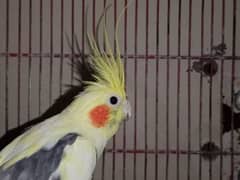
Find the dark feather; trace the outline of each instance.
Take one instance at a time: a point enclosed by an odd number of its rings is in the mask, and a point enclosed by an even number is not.
[[[27,158],[25,158],[20,161],[19,161],[12,166],[8,168],[5,170],[0,169],[0,178],[1,180],[5,180],[4,178],[6,178],[6,180],[47,180],[51,175],[58,167],[61,161],[64,149],[67,145],[72,145],[75,141],[78,136],[77,134],[68,134],[58,141],[58,143],[51,149],[50,150],[42,149],[37,152],[31,156]],[[57,177],[53,180],[61,179]]]
[[[75,58],[72,65],[74,67],[74,71],[75,71],[78,78],[78,84],[76,85],[69,85],[69,90],[67,91],[56,100],[53,105],[52,105],[40,116],[16,128],[9,130],[5,135],[0,138],[0,150],[1,150],[13,140],[17,137],[22,134],[30,127],[42,122],[47,119],[63,111],[67,106],[71,104],[74,99],[74,97],[83,91],[84,91],[85,85],[82,81],[94,81],[93,73],[94,74],[95,73],[89,62],[89,58],[82,54],[79,44],[76,38],[75,39],[76,46],[78,53],[81,56]]]
[[[76,85],[68,85],[69,89],[69,90],[58,98],[47,110],[47,111],[40,116],[16,128],[7,131],[5,135],[0,138],[0,150],[1,150],[12,141],[17,137],[25,132],[30,127],[40,123],[49,118],[61,112],[73,101],[75,96],[84,91],[85,86],[84,81],[95,81],[94,74],[96,74],[93,67],[91,65],[89,57],[82,52],[78,41],[76,36],[74,36],[74,42],[70,41],[69,37],[66,35],[67,42],[73,53],[73,60],[70,56],[71,67],[73,67],[76,74],[77,78],[76,77],[78,84]],[[98,21],[97,30],[97,34],[98,36],[99,27],[101,23],[103,18],[110,6],[107,6]],[[76,56],[75,52],[75,48],[76,48],[77,54]],[[73,46],[72,48],[73,44],[74,43],[74,48]]]
[[[95,79],[93,75],[96,73],[92,67],[89,62],[89,57],[83,54],[80,48],[79,43],[77,40],[77,38],[75,38],[77,51],[80,55],[80,59],[79,57],[76,61],[74,61],[75,72],[76,72],[78,77],[80,81],[79,83],[80,83],[84,86],[83,80],[84,81],[95,81]]]
[[[234,129],[239,129],[240,127],[240,113],[237,113],[233,112],[232,108],[229,106],[225,104],[222,104],[222,127],[223,125],[222,132],[223,134],[230,131],[231,129],[231,123],[233,118],[233,129],[236,130]]]
[[[75,47],[77,51],[77,53],[74,57],[73,60],[69,61],[71,62],[70,64],[74,69],[75,74],[76,72],[78,83],[81,84],[83,87],[84,85],[83,81],[94,81],[95,79],[93,75],[96,73],[92,67],[90,63],[90,61],[89,56],[83,53],[81,49],[78,41],[76,36],[75,34],[74,41],[75,42],[73,42],[75,46],[73,46],[70,42],[70,40],[68,36],[66,34],[66,37],[68,44],[71,49],[73,49],[73,52],[75,52]],[[71,57],[70,58],[71,60]]]

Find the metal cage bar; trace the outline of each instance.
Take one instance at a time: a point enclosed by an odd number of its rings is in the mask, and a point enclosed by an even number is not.
[[[159,89],[158,87],[159,81],[159,77],[158,79],[159,73],[159,60],[157,57],[156,68],[156,80],[155,84],[156,88],[156,98],[155,105],[156,103],[155,112],[155,127],[156,125],[155,132],[155,180],[158,180],[159,173],[158,172],[158,168],[159,164],[158,157],[159,157],[157,151],[159,147],[158,139],[159,131],[158,133],[159,119],[158,121],[159,115],[158,111],[159,105],[158,93]],[[160,0],[157,1],[156,14],[156,33],[156,54],[158,57],[159,53],[159,27],[160,19],[159,21],[160,12],[159,14],[160,8]]]
[[[202,103],[203,89],[203,75],[201,72],[200,77],[200,85],[199,102],[199,150],[202,146],[202,105],[203,107]],[[204,54],[204,22],[205,3],[205,0],[202,0],[201,3],[201,56],[205,55]],[[203,157],[199,156],[199,180],[203,179],[202,178],[202,158]]]
[[[178,59],[177,70],[177,104],[177,117],[176,121],[177,127],[176,131],[177,131],[176,135],[177,151],[177,160],[176,158],[177,164],[176,175],[176,179],[179,180],[179,167],[180,169],[179,160],[179,155],[180,146],[179,142],[180,126],[180,116],[179,118],[180,112],[180,89],[181,83],[180,85],[181,71],[181,61],[182,60]],[[182,12],[182,0],[179,0],[178,11],[178,56],[181,56],[181,30],[182,22],[181,24]]]
[[[222,115],[223,111],[222,107],[223,99],[222,101],[223,93],[223,80],[224,64],[224,58],[222,58],[221,61],[221,70],[220,74],[221,72],[220,89],[220,112],[221,116],[220,117],[221,121],[223,121],[223,117]],[[222,0],[222,14],[221,31],[221,42],[224,43],[225,41],[225,0]],[[223,174],[222,172],[223,168],[223,156],[221,152],[220,157],[220,170],[219,172],[220,180],[224,179],[222,178]],[[220,138],[220,152],[224,151],[223,150],[223,139],[221,135],[221,131],[219,136]],[[220,129],[223,129],[222,123],[220,123]]]
[[[130,179],[161,179],[170,180],[173,176],[177,180],[184,178],[189,180],[193,178],[193,167],[196,173],[195,177],[200,180],[204,178],[211,180],[218,176],[220,180],[224,180],[224,164],[228,161],[230,174],[227,180],[233,180],[236,174],[236,161],[240,154],[235,143],[235,122],[234,101],[235,87],[237,83],[240,56],[238,52],[239,48],[239,24],[238,1],[213,0],[209,2],[205,0],[199,2],[198,13],[194,13],[197,0],[163,0],[147,1],[134,0],[124,13],[121,31],[123,39],[120,43],[123,49],[121,56],[124,61],[124,68],[129,70],[125,74],[128,79],[132,75],[132,89],[126,88],[132,96],[133,102],[132,130],[128,130],[128,122],[124,122],[121,137],[114,137],[111,144],[103,153],[100,164],[99,177],[93,177],[97,180],[110,178],[114,180],[119,180],[119,171],[123,180]],[[116,25],[121,7],[129,4],[129,0],[107,2],[107,0],[99,1],[93,0],[89,2],[82,0],[80,3],[74,0],[68,5],[62,0],[59,5],[54,1],[39,0],[35,1],[29,0],[26,8],[23,1],[19,0],[16,6],[16,19],[13,23],[11,15],[12,1],[5,0],[4,34],[3,47],[0,51],[0,59],[4,59],[4,77],[0,75],[0,91],[4,90],[4,98],[0,98],[0,104],[4,109],[4,131],[11,129],[11,81],[16,82],[16,126],[21,125],[24,108],[21,103],[25,101],[22,80],[24,79],[25,67],[27,76],[26,81],[26,120],[30,121],[32,117],[32,104],[36,101],[38,114],[42,113],[47,103],[50,107],[54,100],[55,60],[59,63],[59,69],[57,77],[59,81],[57,89],[59,95],[64,94],[65,77],[68,72],[71,86],[75,83],[73,62],[75,57],[83,56],[75,51],[76,46],[75,39],[79,33],[81,41],[80,45],[85,58],[89,57],[85,40],[88,23],[87,16],[91,17],[89,21],[94,36],[96,36],[96,28],[99,10],[104,11],[108,4],[113,4],[112,11],[107,13],[106,19],[113,19],[111,33],[116,31]],[[226,89],[225,76],[226,72],[230,74],[229,87],[231,115],[230,129],[230,147],[226,151],[223,135],[224,110],[222,106],[225,102],[223,97]],[[219,68],[217,78],[210,76],[207,82],[204,72],[200,72],[196,83],[199,87],[197,97],[194,97],[196,70],[192,67],[196,61],[202,63],[207,59],[216,62]],[[216,40],[231,47],[231,52],[219,56],[211,49],[206,53],[207,47],[214,48]],[[219,146],[217,152],[207,152],[202,150],[206,139],[210,142],[216,142]],[[194,37],[195,15],[199,16],[199,36],[196,41]],[[217,103],[221,123],[215,128],[215,111],[214,107]],[[27,48],[25,48],[25,40],[23,36],[25,25],[23,21],[27,21]],[[45,95],[45,68],[48,64],[47,95]],[[49,33],[49,50],[45,51],[46,28]],[[11,62],[16,64],[16,79],[12,80],[12,71]],[[214,159],[209,158],[206,164],[206,154],[211,156],[215,155],[219,157],[216,168]],[[65,34],[69,35],[69,43],[71,50],[67,51],[65,40]],[[38,87],[34,98],[33,81],[37,79]],[[152,95],[155,99],[153,103],[154,108],[149,110],[149,103]],[[59,30],[55,24],[55,15],[58,10]],[[15,36],[12,36],[11,27],[12,23],[16,24]],[[25,8],[28,12],[28,20],[23,20]],[[65,64],[67,60],[71,60],[71,67],[67,69]],[[69,34],[65,33],[66,23],[69,23]],[[176,90],[172,92],[172,79],[176,81],[174,85]],[[193,139],[193,129],[197,125],[196,135]],[[55,43],[59,43],[59,51],[55,51]],[[16,42],[16,49],[12,49],[12,41]],[[216,88],[219,93],[217,101],[215,97]],[[164,136],[161,131],[162,126],[166,128]],[[39,5],[36,13],[34,12],[35,4]],[[227,22],[226,16],[230,16],[231,23]],[[185,125],[182,130],[182,121],[185,117]],[[87,8],[92,8],[91,13],[87,14]],[[116,54],[116,44],[113,40],[114,51]],[[183,143],[183,136],[184,132],[187,137]],[[185,174],[182,173],[182,166],[185,166]],[[192,119],[196,111],[196,122]],[[150,81],[153,72],[154,82]],[[47,96],[48,103],[45,102],[44,96]],[[216,10],[220,2],[221,9]],[[55,39],[55,30],[59,33]],[[152,62],[156,66],[151,70]],[[46,6],[49,14],[45,15]],[[204,130],[204,123],[209,124]],[[79,17],[80,24],[75,23]],[[231,16],[227,12],[232,9]],[[217,17],[216,13],[220,13],[221,17]],[[153,87],[154,93],[149,95]],[[141,83],[138,77],[143,77]],[[27,60],[26,68],[23,63]],[[36,15],[37,22],[33,22]],[[218,132],[218,139],[214,138]],[[119,146],[119,139],[123,141]],[[35,43],[35,34],[38,39]],[[76,17],[78,10],[80,16]],[[69,22],[64,18],[69,17]],[[151,142],[150,137],[155,137]],[[173,33],[173,27],[177,28]],[[185,108],[181,107],[185,102]],[[153,122],[154,128],[150,128]],[[172,174],[172,168],[176,171]],[[176,72],[173,76],[174,67]],[[194,138],[198,143],[193,142]],[[128,137],[129,133],[133,137]],[[127,146],[132,143],[132,147]],[[130,159],[132,164],[128,164]]]
[[[31,102],[31,84],[32,78],[31,80],[32,70],[32,57],[30,56],[29,55],[28,62],[29,60],[28,65],[28,87],[27,104],[27,110],[28,108],[27,116],[27,120],[30,121],[31,117],[30,119],[31,104],[30,106]],[[29,34],[29,48],[28,50],[31,55],[32,51],[32,0],[29,0],[29,28],[28,26]]]
[[[42,56],[39,56],[39,85],[38,102],[38,112],[39,116],[41,113],[41,109],[42,103],[41,99],[42,91],[42,59],[43,61]],[[42,54],[42,50],[43,44],[42,46],[43,42],[42,43],[43,35],[43,0],[40,0],[40,7],[39,5],[40,13],[40,17],[39,15],[40,20],[39,21],[40,25],[39,44],[40,42],[39,47],[39,53]]]
[[[8,75],[9,71],[9,59],[7,55],[5,58],[6,63],[5,67],[6,71],[5,76],[5,132],[7,131],[9,126],[8,124],[9,118],[8,114],[9,112],[8,107],[9,103],[8,96],[8,81],[9,77],[8,79],[9,73]],[[5,50],[8,54],[9,51],[9,2],[10,1],[6,0],[6,29]]]
[[[128,51],[127,41],[128,35],[127,37],[128,31],[127,32],[128,26],[128,11],[127,8],[124,14],[124,52],[125,56],[128,52],[127,49]],[[126,180],[126,153],[127,152],[123,152],[123,167],[122,172],[123,176],[123,180]],[[123,150],[125,151],[126,149],[126,121],[124,121],[123,130]],[[128,59],[126,58],[124,58],[124,66],[126,70],[128,68],[127,63]],[[128,2],[128,0],[125,0],[124,2],[124,6],[127,6]],[[125,71],[125,77],[127,77],[127,71]],[[125,84],[126,86],[126,81]]]

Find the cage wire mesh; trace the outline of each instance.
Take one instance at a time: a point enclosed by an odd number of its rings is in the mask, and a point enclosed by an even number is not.
[[[131,179],[164,180],[216,179],[225,180],[235,180],[240,179],[239,137],[240,117],[240,62],[240,1],[234,0],[132,0],[123,15],[119,29],[119,37],[122,55],[126,69],[128,95],[132,105],[133,115],[128,121],[124,123],[118,133],[108,145],[95,171],[94,180],[127,180]],[[69,47],[74,45],[74,35],[78,38],[82,50],[87,56],[86,31],[96,33],[97,21],[106,6],[112,4],[106,15],[107,27],[113,45],[116,22],[120,12],[129,0],[85,0],[54,1],[44,0],[0,0],[0,130],[1,136],[8,130],[27,122],[45,112],[54,101],[69,88],[65,84],[75,84],[73,68],[69,64],[72,56],[80,56]],[[70,46],[65,37],[69,36]]]

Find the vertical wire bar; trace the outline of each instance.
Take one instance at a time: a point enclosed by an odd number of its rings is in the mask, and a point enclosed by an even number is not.
[[[102,160],[102,175],[101,180],[105,180],[105,166],[106,162],[105,164],[106,158],[106,150],[103,151]],[[103,10],[105,10],[106,6],[106,1],[108,0],[104,0],[103,6]],[[104,47],[103,47],[105,51],[105,44],[104,42],[103,45]],[[96,33],[98,33],[97,31]]]
[[[237,5],[237,1],[235,0],[233,0],[233,20],[232,41],[232,73],[231,90],[231,104],[232,110],[234,106],[233,101],[234,96],[234,91],[235,73],[235,64],[236,46],[236,18],[237,12],[236,14]],[[233,134],[234,126],[234,121],[233,119],[234,111],[232,111],[231,122],[231,180],[234,180],[234,132]]]
[[[213,84],[212,80],[212,76],[210,76],[209,87],[209,141],[212,142],[212,82]],[[211,19],[210,36],[210,47],[212,50],[213,45],[214,31],[214,0],[211,0]],[[209,162],[209,180],[212,180],[212,160],[210,157]],[[211,53],[209,54],[213,55],[211,50]],[[212,71],[212,70],[213,69],[209,70]]]
[[[201,71],[200,76],[200,84],[199,101],[199,149],[201,149],[202,143],[202,103],[203,87],[203,76]],[[204,54],[204,20],[205,4],[205,0],[202,0],[201,7],[201,56],[205,55]],[[202,157],[200,153],[199,158],[199,180],[203,179],[202,178]]]
[[[43,16],[42,18],[43,14],[43,4],[42,0],[40,0],[40,38],[39,43],[40,41],[40,47],[39,52],[40,50],[39,69],[39,96],[38,94],[39,106],[38,104],[39,108],[39,114],[41,114],[41,95],[42,91],[41,93],[42,89],[41,85],[42,79],[42,42],[43,34],[43,30],[42,26],[43,26],[42,22]]]
[[[18,86],[18,91],[17,108],[17,125],[20,126],[20,111],[21,109],[20,110],[21,97],[20,99],[21,93],[20,95],[21,87],[21,83],[20,85],[21,77],[21,17],[22,13],[21,12],[22,6],[22,2],[23,1],[19,0],[18,9],[18,84],[17,82]]]
[[[96,27],[96,0],[93,0],[92,5],[92,30],[94,39],[96,39],[96,29],[95,31]],[[92,179],[92,180],[96,179],[94,175]],[[85,23],[84,24],[85,26]]]
[[[155,84],[156,90],[155,88],[156,93],[155,108],[156,106],[155,113],[155,180],[158,180],[158,133],[158,127],[159,123],[158,120],[159,116],[158,112],[159,102],[158,92],[159,88],[158,89],[159,75],[159,27],[160,9],[160,0],[157,0],[156,17],[157,21],[156,19],[156,53],[157,57],[156,62],[156,80]]]
[[[63,45],[63,41],[64,27],[63,29],[64,25],[64,0],[61,0],[61,13],[60,17],[61,15],[60,19],[61,17],[61,22],[60,27],[61,25],[60,41],[60,49],[61,53],[60,62],[60,82],[59,87],[60,95],[62,95],[63,91],[62,85],[63,83],[63,52],[64,50]]]
[[[103,0],[103,10],[107,9],[106,8],[107,0]],[[106,49],[106,45],[104,41],[103,44],[104,48],[103,46],[104,50]],[[107,18],[105,15],[105,20],[106,22],[106,18]],[[106,13],[107,13],[107,12],[106,11]]]
[[[96,0],[93,0],[92,15],[92,19],[93,17],[92,22],[92,29],[94,37],[96,37]]]
[[[52,87],[53,73],[53,0],[50,0],[50,71],[49,86],[49,105],[51,105],[52,101],[52,91],[53,87],[52,89],[53,85]]]
[[[134,63],[134,159],[133,166],[134,164],[133,171],[133,180],[136,180],[136,160],[137,138],[137,102],[138,104],[137,98],[138,94],[137,87],[137,82],[138,70],[137,68],[138,64],[136,56],[138,52],[138,44],[137,46],[138,40],[138,0],[135,0],[135,7],[134,22],[135,20],[134,29],[134,56],[135,54]]]
[[[181,59],[178,59],[177,76],[177,109],[177,131],[176,135],[177,145],[177,166],[176,179],[179,180],[179,149],[180,151],[179,144],[179,130],[180,112],[180,89],[181,71]],[[178,15],[178,56],[182,55],[181,54],[181,18],[182,14],[181,12],[182,0],[179,0]]]
[[[144,126],[145,135],[144,137],[145,141],[145,145],[144,162],[144,179],[146,180],[147,178],[147,172],[148,158],[147,154],[148,148],[148,122],[147,124],[148,116],[148,111],[147,107],[148,101],[148,67],[148,43],[149,35],[148,37],[149,31],[149,0],[147,0],[146,3],[146,32],[145,37],[146,35],[145,44],[145,56],[146,54],[145,63],[145,92],[145,99],[144,108],[145,118],[144,116],[145,122]]]
[[[73,85],[74,73],[74,65],[75,49],[74,37],[75,31],[75,25],[74,27],[75,21],[75,0],[72,0],[71,3],[71,13],[72,11],[71,16],[71,37],[72,45],[71,43],[72,49],[71,54],[72,52],[71,63],[71,85]]]
[[[168,0],[167,11],[167,60],[167,70],[166,89],[166,122],[166,152],[167,150],[166,157],[166,169],[165,175],[166,175],[165,179],[168,180],[169,178],[169,73],[169,63],[170,45],[170,16],[171,4],[171,0]]]
[[[188,104],[188,152],[192,151],[191,150],[191,73],[192,72],[188,71]],[[192,0],[189,0],[189,19],[188,36],[188,56],[190,57],[191,55],[191,40],[192,22]],[[188,159],[187,168],[188,176],[187,174],[187,179],[190,180],[190,175],[191,159],[191,155],[192,154],[188,153]],[[188,69],[192,68],[191,67],[191,59],[192,58],[188,58]]]
[[[113,141],[112,150],[113,148],[112,157],[112,180],[115,180],[115,176],[116,156],[115,150],[116,148],[116,136],[113,137]],[[114,33],[116,30],[117,14],[117,2],[118,1],[114,0]],[[116,40],[114,35],[114,55],[116,52]]]
[[[128,15],[128,9],[126,9],[124,13],[124,51],[125,59],[124,57],[125,64],[124,62],[125,76],[126,78],[125,79],[127,79],[127,60],[128,62],[127,53],[128,53],[127,48],[128,50],[127,43],[127,35],[128,23],[127,19]],[[122,171],[123,175],[123,180],[126,180],[126,121],[124,121],[123,128],[123,173]],[[124,3],[124,7],[126,7],[128,3],[128,0],[125,0]],[[126,80],[125,81],[125,88],[126,86]]]
[[[28,111],[27,118],[28,116],[28,121],[30,121],[30,113],[31,107],[30,109],[31,95],[31,76],[32,60],[32,0],[29,0],[29,28],[28,26],[29,30],[29,53],[30,55],[28,59],[28,88],[27,103]]]
[[[220,126],[220,176],[220,180],[222,180],[223,172],[222,174],[223,168],[223,140],[222,136],[223,124],[222,125],[223,119],[223,111],[222,107],[223,101],[223,83],[224,63],[224,59],[222,56],[221,61],[221,70],[220,89],[220,117],[221,121]],[[225,41],[225,0],[222,0],[222,17],[221,38],[221,42],[224,43]]]
[[[8,79],[9,71],[8,73],[9,67],[9,60],[8,56],[5,57],[6,65],[6,70],[5,74],[6,72],[5,79],[5,131],[7,131],[9,127],[8,124],[9,119],[8,112],[9,114],[8,103],[9,105],[8,96],[8,81],[9,77]],[[9,2],[10,1],[6,0],[6,38],[5,42],[6,42],[5,46],[5,50],[8,55],[9,49]]]
[[[85,54],[85,0],[82,0],[82,53]]]

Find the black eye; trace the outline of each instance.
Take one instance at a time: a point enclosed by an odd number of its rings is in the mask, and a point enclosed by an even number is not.
[[[111,98],[110,96],[110,102],[113,106],[114,105],[118,103],[118,98],[116,96],[112,96]]]

